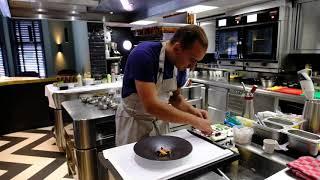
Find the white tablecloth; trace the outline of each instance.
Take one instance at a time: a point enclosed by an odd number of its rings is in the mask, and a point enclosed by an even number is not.
[[[229,156],[234,153],[230,150],[221,148],[205,141],[191,134],[185,130],[180,130],[167,135],[177,136],[187,140],[192,144],[193,148],[192,152],[184,158],[178,160],[170,161],[154,161],[145,159],[140,157],[136,155],[133,149],[135,143],[134,143],[105,150],[102,152],[106,160],[107,158],[119,173],[123,179],[127,180],[148,179],[156,180],[157,179],[168,179],[195,169]]]
[[[56,106],[52,96],[54,93],[65,94],[70,94],[83,93],[87,93],[91,91],[95,91],[107,89],[117,88],[121,88],[122,86],[122,82],[118,81],[119,82],[111,83],[105,83],[96,85],[92,85],[77,87],[70,88],[66,90],[59,90],[59,88],[54,86],[51,84],[45,86],[45,95],[48,99],[49,103],[49,107],[54,108],[55,110]]]

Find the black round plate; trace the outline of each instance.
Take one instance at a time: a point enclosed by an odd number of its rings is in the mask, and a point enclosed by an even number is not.
[[[184,139],[178,137],[172,136],[151,136],[138,141],[134,146],[134,150],[137,155],[143,158],[151,160],[161,161],[165,161],[176,160],[182,158],[186,156],[192,151],[192,147],[191,143]],[[171,154],[169,156],[161,157],[158,156],[157,151],[162,147],[171,150]]]

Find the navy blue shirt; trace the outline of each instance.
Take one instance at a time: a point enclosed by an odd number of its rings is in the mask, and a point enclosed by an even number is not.
[[[126,64],[123,81],[122,94],[122,99],[132,94],[137,92],[135,84],[135,80],[146,82],[152,82],[157,83],[157,77],[159,65],[159,57],[162,46],[161,42],[144,42],[139,44],[134,48],[128,57]],[[169,62],[169,60],[165,59],[164,68],[164,72],[163,79],[169,79],[173,77],[174,65]],[[187,79],[186,76],[186,71],[178,71],[177,80],[177,86],[180,87],[184,85]]]

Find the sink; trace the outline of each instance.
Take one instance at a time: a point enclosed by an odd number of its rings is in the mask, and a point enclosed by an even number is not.
[[[245,148],[241,147],[238,147],[239,152],[240,154],[240,158],[239,160],[232,163],[221,168],[222,171],[231,179],[240,179],[238,180],[245,179],[253,179],[255,180],[264,179],[284,169],[286,166],[274,161],[267,158],[254,153]]]

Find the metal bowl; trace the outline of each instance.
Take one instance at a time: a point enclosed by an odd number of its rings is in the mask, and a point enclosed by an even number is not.
[[[273,80],[269,79],[268,80],[266,79],[261,78],[261,80],[260,78],[263,87],[265,88],[269,88],[273,86],[274,84]]]
[[[184,139],[178,137],[172,136],[151,136],[138,141],[134,146],[134,150],[137,155],[143,158],[151,160],[160,161],[165,161],[176,160],[184,157],[188,155],[192,151],[192,147],[191,143]],[[162,147],[171,151],[171,155],[167,156],[161,157],[157,154],[157,151]]]

